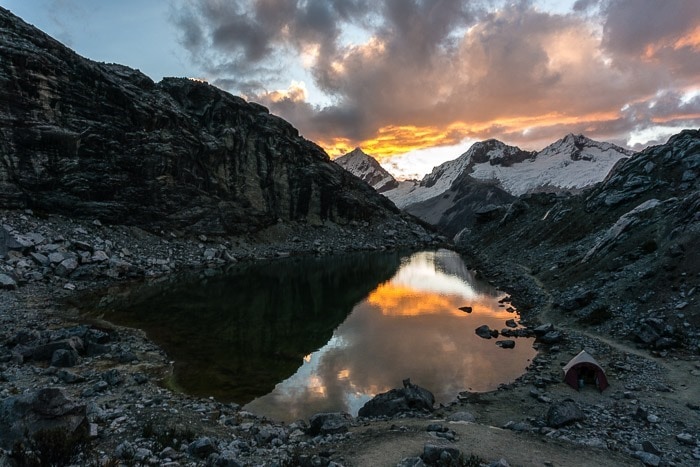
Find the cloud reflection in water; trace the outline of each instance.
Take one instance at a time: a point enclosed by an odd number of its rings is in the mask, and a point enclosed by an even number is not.
[[[380,285],[356,306],[325,346],[306,357],[303,364],[295,374],[277,385],[272,392],[254,400],[245,407],[249,410],[280,420],[296,420],[318,412],[343,410],[355,415],[363,404],[375,395],[401,385],[401,381],[406,378],[432,391],[438,402],[450,402],[462,390],[483,391],[494,389],[501,383],[511,381],[522,374],[535,353],[530,339],[517,339],[515,350],[505,350],[496,346],[494,340],[484,340],[475,335],[474,329],[483,324],[499,330],[505,327],[505,320],[518,317],[499,306],[498,300],[504,296],[489,286],[478,282],[456,253],[444,249],[437,252],[416,253],[406,260],[392,279]],[[463,306],[471,306],[473,310],[470,315],[459,310]]]

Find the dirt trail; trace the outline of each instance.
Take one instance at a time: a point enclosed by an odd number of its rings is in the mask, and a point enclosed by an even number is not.
[[[348,467],[372,466],[381,467],[395,466],[401,459],[421,455],[424,444],[447,445],[459,448],[465,455],[474,454],[485,460],[491,461],[505,458],[511,466],[554,466],[558,467],[592,465],[638,466],[639,462],[627,456],[605,450],[572,445],[527,433],[519,433],[486,425],[471,423],[448,423],[444,425],[457,433],[459,440],[455,442],[446,442],[427,432],[424,428],[431,422],[439,421],[398,420],[393,422],[375,423],[371,427],[355,429],[352,446],[347,447],[343,454]]]

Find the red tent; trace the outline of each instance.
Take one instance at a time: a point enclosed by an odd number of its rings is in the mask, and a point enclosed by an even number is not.
[[[584,349],[580,353],[573,358],[563,367],[564,375],[564,381],[572,387],[578,390],[585,384],[594,384],[601,392],[606,389],[609,385],[604,371],[598,362],[589,354]]]

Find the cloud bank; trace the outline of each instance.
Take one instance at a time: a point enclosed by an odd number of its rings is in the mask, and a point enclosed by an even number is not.
[[[264,104],[333,153],[342,153],[359,144],[377,156],[386,157],[418,148],[453,145],[467,139],[497,138],[526,147],[542,146],[572,131],[624,144],[631,141],[630,135],[657,128],[700,127],[700,11],[695,0],[667,0],[659,7],[659,0],[577,0],[566,14],[549,12],[533,1],[514,2],[449,0],[189,0],[182,2],[172,16],[182,43],[212,83]]]

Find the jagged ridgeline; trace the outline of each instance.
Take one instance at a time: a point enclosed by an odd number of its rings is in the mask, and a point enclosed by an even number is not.
[[[122,65],[98,63],[82,57],[0,7],[0,208],[25,208],[97,219],[110,223],[134,224],[151,230],[169,228],[201,233],[219,234],[255,231],[279,220],[309,223],[367,221],[397,215],[398,209],[358,179],[331,162],[323,150],[300,136],[296,129],[261,106],[236,97],[210,85],[183,78],[167,78],[157,84],[140,72]]]

